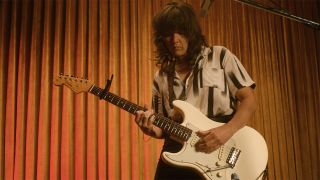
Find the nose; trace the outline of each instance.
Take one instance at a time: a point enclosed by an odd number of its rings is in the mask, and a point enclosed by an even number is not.
[[[178,42],[178,41],[180,37],[181,36],[177,33],[173,33],[171,37],[171,40],[173,43]]]

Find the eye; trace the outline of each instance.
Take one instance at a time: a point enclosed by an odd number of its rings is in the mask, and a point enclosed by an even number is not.
[[[187,34],[185,30],[186,29],[181,28],[177,29],[173,32],[180,34],[181,35],[187,36],[185,35]]]
[[[163,38],[167,38],[172,36],[174,34],[171,32],[164,32],[162,35]]]

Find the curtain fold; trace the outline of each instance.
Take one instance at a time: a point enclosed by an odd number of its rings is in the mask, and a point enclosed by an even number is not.
[[[134,122],[134,116],[103,100],[87,92],[76,94],[68,88],[55,86],[53,81],[60,73],[89,80],[99,87],[104,88],[107,78],[114,77],[109,91],[141,106],[151,107],[151,87],[154,73],[158,69],[155,65],[155,50],[152,37],[152,18],[169,0],[59,0],[55,1],[31,0],[0,1],[0,179],[153,179],[163,141],[145,136]],[[318,179],[320,172],[318,163],[320,159],[320,139],[318,135],[320,128],[319,114],[320,100],[319,88],[320,50],[320,31],[291,20],[230,0],[214,1],[205,18],[199,18],[202,29],[210,45],[221,45],[226,47],[238,57],[257,84],[255,92],[258,102],[259,108],[248,125],[254,128],[264,136],[269,150],[268,179]],[[315,21],[320,23],[320,4],[317,0],[303,1],[282,1],[276,0],[272,4],[286,9],[296,15]],[[199,15],[201,0],[188,0]],[[271,2],[261,1],[267,4]]]

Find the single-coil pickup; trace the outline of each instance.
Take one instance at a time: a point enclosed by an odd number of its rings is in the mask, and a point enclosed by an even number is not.
[[[233,147],[232,147],[230,151],[229,155],[227,159],[227,163],[233,168],[235,165],[238,159],[241,152],[241,150],[237,149]]]

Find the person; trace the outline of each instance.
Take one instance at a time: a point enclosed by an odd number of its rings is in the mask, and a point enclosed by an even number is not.
[[[249,119],[251,119],[256,109],[256,101],[254,95],[255,82],[251,78],[236,56],[230,52],[227,48],[220,46],[215,46],[209,47],[203,34],[194,11],[191,5],[183,2],[172,2],[167,4],[159,13],[154,16],[152,24],[154,31],[154,43],[156,47],[156,59],[159,66],[159,70],[155,74],[152,91],[152,108],[145,111],[138,111],[135,116],[135,121],[144,133],[155,138],[163,138],[165,139],[162,151],[177,152],[181,149],[182,144],[173,140],[157,126],[153,125],[154,117],[154,113],[159,114],[177,121],[181,121],[181,115],[174,111],[172,102],[177,99],[185,101],[192,105],[199,110],[209,118],[219,122],[223,122],[223,125],[212,129],[196,132],[200,138],[195,147],[197,152],[211,153],[217,149],[231,138],[233,134],[246,125]],[[155,174],[155,179],[201,179],[202,177],[195,171],[191,171],[187,168],[177,167],[167,164],[160,157]]]

